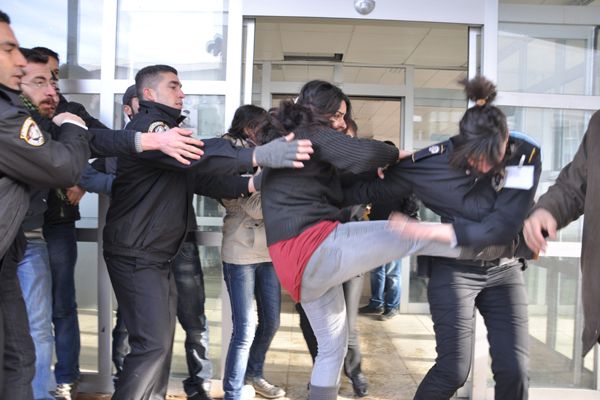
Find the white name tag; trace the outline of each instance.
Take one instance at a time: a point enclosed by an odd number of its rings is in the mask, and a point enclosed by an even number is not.
[[[520,189],[524,190],[528,190],[532,188],[534,183],[534,166],[530,165],[524,166],[507,166],[505,169],[506,174],[504,188]]]

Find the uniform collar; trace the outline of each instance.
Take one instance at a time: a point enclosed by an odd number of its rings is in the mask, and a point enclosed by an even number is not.
[[[163,104],[151,101],[142,100],[139,102],[140,106],[139,113],[155,113],[157,112],[165,119],[169,126],[178,126],[186,117],[181,115],[181,110],[167,106]]]
[[[20,97],[21,91],[12,89],[1,84],[0,85],[0,91],[1,96],[7,99],[7,101],[11,102],[13,104],[21,104],[22,102],[19,97]]]

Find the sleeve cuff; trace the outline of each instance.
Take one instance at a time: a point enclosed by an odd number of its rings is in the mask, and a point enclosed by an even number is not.
[[[134,137],[134,141],[135,149],[136,153],[142,153],[143,151],[141,140],[141,137],[142,133],[140,132],[136,132]]]
[[[254,150],[253,148],[240,148],[238,155],[238,171],[243,172],[248,171],[253,169],[253,160],[252,162]]]
[[[456,236],[456,231],[455,233],[454,228],[452,228],[452,236],[450,244],[451,249],[452,248],[456,248],[458,245],[457,237]]]

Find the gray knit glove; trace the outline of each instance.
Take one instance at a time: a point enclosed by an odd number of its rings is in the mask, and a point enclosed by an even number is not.
[[[293,162],[296,161],[296,154],[298,150],[298,144],[297,140],[288,142],[284,138],[280,138],[263,145],[256,147],[254,154],[257,164],[262,167],[279,168],[289,168],[293,167]]]

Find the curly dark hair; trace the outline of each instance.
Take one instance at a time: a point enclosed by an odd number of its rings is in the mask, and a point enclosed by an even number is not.
[[[265,119],[258,128],[258,142],[261,144],[267,143],[277,138],[285,136],[290,132],[294,132],[299,128],[322,127],[327,127],[328,121],[316,117],[309,108],[294,102],[291,100],[287,100],[280,103],[280,106],[269,110]],[[296,138],[299,139],[304,137],[296,131]]]

